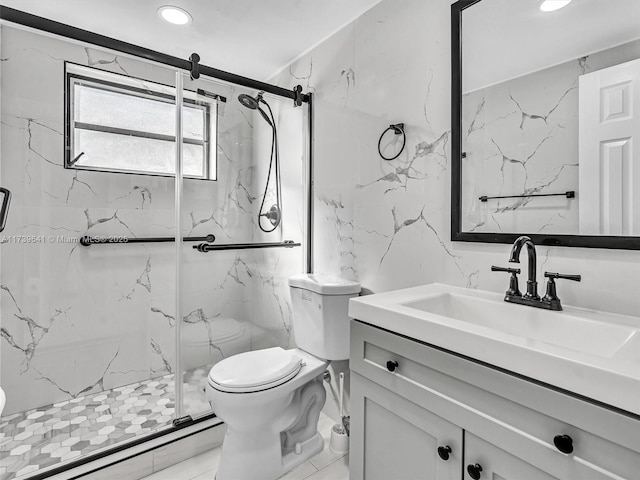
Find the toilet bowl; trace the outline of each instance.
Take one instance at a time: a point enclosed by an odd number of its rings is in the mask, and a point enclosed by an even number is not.
[[[276,347],[242,353],[226,358],[213,366],[208,376],[207,397],[216,415],[226,423],[226,431],[216,480],[274,480],[323,450],[324,442],[317,430],[318,418],[327,398],[322,379],[330,360],[343,360],[349,358],[349,320],[347,314],[348,299],[359,294],[360,288],[358,283],[330,277],[306,274],[289,278],[293,315],[293,327],[299,348],[287,349]]]
[[[278,347],[239,354],[229,358],[230,362],[221,362],[214,366],[209,376],[207,391],[214,413],[226,422],[226,430],[223,448],[225,461],[221,461],[217,474],[217,480],[234,479],[275,479],[323,450],[323,439],[317,431],[318,418],[325,401],[326,395],[322,382],[322,375],[329,363],[298,349],[286,350]],[[234,367],[247,374],[252,364],[255,370],[247,376],[229,374]]]

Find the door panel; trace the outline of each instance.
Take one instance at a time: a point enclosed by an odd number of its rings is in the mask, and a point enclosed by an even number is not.
[[[352,408],[363,409],[364,425],[353,425],[354,444],[361,441],[362,448],[351,454],[352,470],[353,479],[379,480],[451,480],[460,478],[460,467],[462,447],[462,430],[438,416],[378,385],[352,372]],[[438,455],[438,447],[450,447],[450,452],[446,461]]]
[[[475,467],[479,466],[481,469],[479,478],[497,480],[559,480],[559,477],[555,477],[548,474],[526,462],[495,446],[465,431],[465,445],[464,480],[472,480],[473,478],[469,472],[468,468],[470,464]]]
[[[193,80],[187,74],[182,78],[184,107],[183,130],[184,136],[182,189],[176,199],[176,211],[180,214],[181,230],[184,237],[216,237],[211,242],[183,242],[179,254],[180,282],[177,298],[180,308],[178,327],[177,368],[181,375],[176,384],[178,411],[193,418],[213,413],[206,396],[207,376],[213,365],[228,357],[249,351],[273,347],[291,348],[295,345],[292,328],[293,317],[287,278],[304,271],[304,252],[300,247],[260,248],[266,244],[275,244],[290,240],[298,245],[304,238],[306,185],[301,182],[307,159],[304,139],[307,131],[306,108],[296,108],[290,99],[231,84],[204,76]],[[259,99],[260,109],[249,109],[239,98]],[[279,222],[273,223],[264,215],[278,204]],[[203,139],[197,150],[188,150],[190,137]],[[206,172],[202,178],[194,178],[189,172]]]
[[[624,478],[588,462],[581,458],[579,450],[569,455],[560,454],[554,450],[549,450],[548,455],[535,466],[500,448],[465,431],[464,480],[473,480],[467,467],[480,465],[482,469],[478,478],[484,479],[523,480],[618,480]]]
[[[640,59],[583,75],[579,79],[579,201],[580,234],[629,235],[636,236],[640,234],[640,194],[636,191],[640,174],[640,169],[634,167],[635,162],[640,161],[640,143],[638,137],[640,130]]]

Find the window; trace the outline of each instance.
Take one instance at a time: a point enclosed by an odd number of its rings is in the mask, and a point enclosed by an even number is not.
[[[113,172],[173,176],[175,172],[175,88],[100,70],[67,63],[67,125],[66,138],[67,152],[65,166],[71,168]],[[185,92],[183,104],[183,173],[185,177],[216,180],[215,148],[217,104],[215,100],[201,99],[191,92]]]

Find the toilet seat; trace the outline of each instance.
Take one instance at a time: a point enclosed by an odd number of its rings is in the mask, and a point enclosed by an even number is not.
[[[295,354],[295,350],[285,350],[280,347],[271,348],[241,353],[222,360],[213,366],[209,374],[209,385],[216,390],[233,393],[249,393],[269,389],[285,383],[296,376],[302,367],[302,359]]]

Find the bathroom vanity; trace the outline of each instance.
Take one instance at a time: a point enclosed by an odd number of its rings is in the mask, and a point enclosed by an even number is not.
[[[640,479],[640,319],[568,307],[562,313],[503,303],[502,295],[435,284],[352,299],[350,304],[351,328],[351,438],[350,479],[355,480],[436,480],[465,479],[569,480]]]

